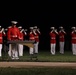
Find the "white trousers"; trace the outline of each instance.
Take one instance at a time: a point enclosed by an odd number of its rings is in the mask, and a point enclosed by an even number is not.
[[[34,44],[34,53],[38,53],[38,48],[39,42],[38,42]]]
[[[52,55],[55,55],[55,52],[56,44],[50,44],[51,50],[50,51]]]
[[[60,42],[60,53],[63,54],[64,54],[64,42]]]
[[[29,52],[30,56],[32,54],[34,54],[34,48],[30,47]]]
[[[76,44],[72,44],[72,49],[73,55],[76,55]]]
[[[8,51],[9,56],[13,57],[14,58],[18,57],[18,45],[16,44],[9,44],[9,53]]]
[[[38,51],[38,50],[37,51],[38,48],[36,44],[34,44],[34,48],[30,47],[29,52],[30,55],[33,54]],[[36,47],[37,47],[37,48]],[[36,49],[36,50],[35,50]]]
[[[2,55],[2,44],[0,44],[0,58]]]
[[[23,56],[23,45],[22,44],[18,44],[19,56]]]

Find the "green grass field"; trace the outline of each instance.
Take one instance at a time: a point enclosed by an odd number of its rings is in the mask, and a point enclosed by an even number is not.
[[[0,68],[0,75],[76,75],[76,68],[55,68],[57,67],[51,68],[46,67],[48,68],[12,68],[8,67],[10,68]]]
[[[51,55],[49,51],[39,51],[38,58],[38,60],[36,61],[43,62],[76,62],[76,56],[72,54],[72,52],[71,51],[67,51],[63,54],[61,54],[58,52],[56,52],[56,55]],[[32,59],[34,60],[30,60],[30,57],[29,52],[24,52],[24,56],[20,57],[20,60],[17,61],[35,61],[35,58]],[[2,60],[2,59],[6,60],[8,58],[7,54],[3,56],[3,58],[0,58],[1,62]],[[11,61],[10,58],[9,60]]]

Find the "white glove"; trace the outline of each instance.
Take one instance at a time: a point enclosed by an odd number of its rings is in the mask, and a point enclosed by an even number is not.
[[[2,31],[3,33],[4,29],[3,27],[1,31]]]

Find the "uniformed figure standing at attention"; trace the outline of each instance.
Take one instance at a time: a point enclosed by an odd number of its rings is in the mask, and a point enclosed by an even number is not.
[[[58,28],[60,29],[59,32],[59,41],[60,53],[63,54],[64,54],[64,49],[65,37],[66,32],[65,32],[63,27],[61,26]]]
[[[18,28],[17,26],[16,28],[16,24],[19,22],[15,21],[11,21],[12,25],[12,27],[8,30],[7,35],[7,39],[10,41],[18,41],[19,40],[20,32]],[[14,59],[19,59],[18,52],[18,48],[17,44],[11,44],[11,58]]]
[[[19,36],[21,42],[22,41],[24,40],[24,36],[28,35],[27,34],[22,27],[22,26],[17,27],[19,28],[20,32],[20,38]],[[24,46],[22,44],[18,44],[19,56],[23,56],[23,50]]]
[[[35,35],[33,34],[37,34],[33,32],[33,27],[30,27],[29,38],[30,41],[35,41]],[[30,47],[29,52],[31,59],[31,61],[34,56],[34,48]]]
[[[73,55],[76,55],[76,27],[72,27],[71,38],[72,47],[72,51]]]
[[[3,36],[7,36],[6,35],[4,31],[4,27],[3,29],[1,25],[0,27],[0,57],[2,57],[2,50],[3,44],[2,46],[3,42]]]
[[[35,56],[37,56],[38,52],[38,46],[40,41],[39,37],[41,34],[41,33],[38,27],[36,26],[34,26],[34,30],[35,40],[34,48]]]
[[[56,29],[54,28],[56,27],[51,27],[51,30],[49,34],[50,36],[50,51],[52,55],[55,55],[56,51],[55,48],[56,50],[56,35],[58,35],[58,33]]]

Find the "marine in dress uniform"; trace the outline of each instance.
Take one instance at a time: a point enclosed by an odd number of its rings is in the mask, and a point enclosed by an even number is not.
[[[38,27],[36,26],[34,26],[34,31],[35,39],[34,50],[36,57],[38,53],[38,51],[39,40],[39,36],[41,35],[41,33]]]
[[[34,41],[35,41],[35,34],[34,36],[35,33],[33,31],[33,27],[30,27],[29,38],[29,40]],[[32,60],[32,59],[34,56],[34,48],[30,47],[29,52],[31,60]]]
[[[17,26],[16,28],[16,24],[19,22],[15,21],[11,21],[12,25],[12,27],[8,30],[7,35],[8,40],[11,41],[11,40],[15,41],[19,40],[20,32],[18,28]],[[16,44],[11,44],[11,55],[12,59],[19,59],[18,52],[18,45]]]
[[[71,38],[72,47],[72,51],[73,55],[76,55],[76,27],[72,27]]]
[[[58,33],[56,29],[54,28],[56,27],[51,27],[51,32],[49,33],[50,37],[50,51],[52,55],[55,55],[56,50],[55,52],[56,44],[56,35],[58,35]]]
[[[3,36],[7,36],[6,35],[4,31],[4,27],[3,29],[0,25],[0,58],[2,55],[2,48],[3,44],[2,46],[3,42]]]
[[[59,43],[60,47],[59,45],[60,49],[60,53],[63,54],[64,54],[64,48],[65,36],[66,32],[65,32],[63,27],[61,26],[58,28],[60,29],[59,32]]]
[[[24,30],[23,28],[22,30],[22,26],[17,27],[19,28],[20,32],[20,37],[19,37],[22,42],[24,40],[24,36],[28,35],[27,34]],[[23,56],[23,45],[21,44],[18,45],[19,52],[19,56]]]

